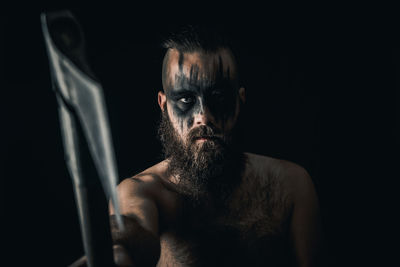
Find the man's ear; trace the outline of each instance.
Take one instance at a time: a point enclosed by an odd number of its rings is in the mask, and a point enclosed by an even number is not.
[[[246,100],[245,89],[244,87],[240,87],[239,92],[239,96],[243,103],[245,103]]]
[[[160,91],[158,93],[158,103],[162,111],[164,111],[164,108],[166,104],[166,96],[164,92]]]

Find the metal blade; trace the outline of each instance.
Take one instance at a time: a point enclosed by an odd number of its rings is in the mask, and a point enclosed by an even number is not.
[[[83,34],[79,25],[76,20],[70,12],[65,12],[41,14],[42,28],[48,55],[53,85],[59,105],[60,122],[61,124],[67,165],[73,181],[82,231],[90,218],[85,217],[85,212],[88,208],[86,204],[84,179],[79,161],[79,145],[76,132],[78,122],[88,143],[89,150],[101,181],[102,186],[107,198],[111,200],[115,211],[118,227],[124,228],[120,212],[116,188],[118,180],[118,175],[105,103],[101,84],[95,78],[85,60],[83,42]],[[85,250],[87,254],[90,249],[86,241]],[[49,30],[49,19],[51,24]]]

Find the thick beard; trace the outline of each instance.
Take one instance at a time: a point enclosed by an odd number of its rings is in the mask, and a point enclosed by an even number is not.
[[[165,110],[162,115],[158,131],[160,140],[163,146],[164,157],[169,160],[168,169],[168,175],[178,177],[177,191],[194,205],[197,206],[206,201],[213,200],[213,202],[223,203],[240,182],[245,161],[244,155],[242,152],[236,129],[232,130],[232,135],[228,136],[223,136],[217,135],[216,131],[209,126],[200,126],[192,130],[185,141],[180,138],[173,126]],[[196,137],[206,136],[211,137],[202,144],[196,144]]]

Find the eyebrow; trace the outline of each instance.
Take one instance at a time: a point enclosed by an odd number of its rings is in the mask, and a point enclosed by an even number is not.
[[[177,84],[177,88],[173,90],[178,91],[183,90],[194,91],[198,91],[202,88],[214,88],[218,87],[219,82],[214,80],[212,80],[205,78],[201,78],[196,80],[190,79],[190,77],[185,76],[181,76],[174,82]]]
[[[193,94],[193,92],[199,93],[202,87],[203,88],[220,91],[226,91],[223,89],[230,88],[234,88],[238,85],[235,86],[236,80],[232,80],[227,77],[221,77],[217,80],[212,80],[205,78],[201,78],[197,80],[192,79],[186,75],[182,74],[175,74],[175,86],[171,84],[170,90],[173,91],[173,95],[175,96],[179,94],[183,95],[186,94]]]

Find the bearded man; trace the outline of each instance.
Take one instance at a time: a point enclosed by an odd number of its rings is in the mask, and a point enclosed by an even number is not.
[[[288,161],[244,152],[242,148],[242,113],[245,102],[245,89],[239,82],[236,60],[228,43],[220,35],[190,27],[166,40],[164,46],[166,50],[162,71],[163,90],[158,93],[158,103],[162,112],[159,134],[164,150],[165,160],[120,183],[118,189],[122,213],[126,228],[122,231],[116,225],[112,205],[110,210],[115,262],[120,266],[317,266],[321,235],[317,196],[311,178],[303,167]]]

